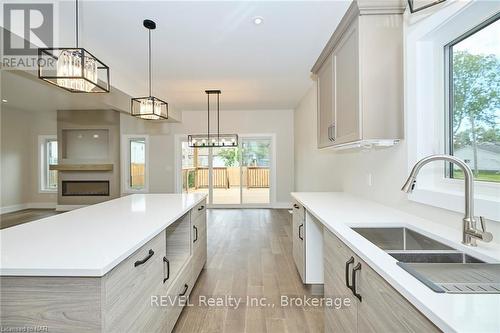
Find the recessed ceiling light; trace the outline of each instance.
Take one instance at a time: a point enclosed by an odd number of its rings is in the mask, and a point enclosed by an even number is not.
[[[4,103],[7,103],[9,101],[6,99],[2,99],[3,104]]]
[[[259,25],[263,23],[264,20],[263,17],[259,16],[255,16],[257,17],[253,17],[253,22],[255,25]]]

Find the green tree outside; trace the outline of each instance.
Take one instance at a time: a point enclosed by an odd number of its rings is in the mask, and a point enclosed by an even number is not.
[[[455,51],[453,55],[453,123],[452,130],[454,149],[471,146],[473,151],[473,170],[477,179],[481,177],[481,171],[478,166],[478,145],[485,143],[500,143],[500,133],[498,121],[498,114],[500,110],[500,60],[494,55],[476,55],[463,51]],[[460,173],[453,170],[454,176],[460,177]],[[494,181],[500,181],[500,174],[496,177]],[[492,180],[491,174],[485,180]]]

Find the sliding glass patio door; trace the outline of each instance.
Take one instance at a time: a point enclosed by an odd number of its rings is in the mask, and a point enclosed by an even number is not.
[[[269,136],[240,136],[239,147],[190,148],[184,139],[181,143],[182,148],[181,179],[182,191],[206,193],[209,195],[208,202],[211,206],[228,207],[251,207],[268,206],[271,202],[271,192],[272,156],[273,138]]]
[[[241,138],[241,170],[244,181],[241,187],[241,198],[243,204],[270,204],[270,181],[271,159],[271,138],[266,137]]]
[[[212,190],[212,205],[237,205],[241,204],[241,187],[240,152],[239,147],[220,147],[218,148],[211,148],[212,154],[212,166],[211,170]]]

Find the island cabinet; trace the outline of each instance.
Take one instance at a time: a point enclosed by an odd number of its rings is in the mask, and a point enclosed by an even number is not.
[[[1,276],[0,321],[3,327],[46,327],[51,332],[171,332],[206,261],[206,203],[202,201],[176,221],[171,224],[101,277],[88,277],[68,276],[64,277],[44,276]]]
[[[344,243],[331,232],[324,227],[324,270],[325,278],[324,289],[325,297],[341,298],[343,302],[341,308],[325,307],[325,332],[441,332],[438,328],[431,322],[369,266],[361,259]]]
[[[401,83],[403,79],[403,13],[405,6],[404,2],[396,0],[379,1],[355,0],[348,10],[317,60],[311,71],[316,76],[317,90],[317,144],[319,148],[332,147],[343,148],[373,145],[391,145],[403,137],[403,89]]]

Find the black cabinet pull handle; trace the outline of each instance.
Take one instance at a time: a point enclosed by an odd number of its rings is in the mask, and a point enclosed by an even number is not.
[[[296,209],[299,209],[300,208],[299,205],[295,204],[292,206]]]
[[[204,209],[204,205],[203,205],[199,207],[198,210],[199,211],[203,210]]]
[[[349,285],[349,269],[350,265],[354,263],[354,258],[352,255],[349,260],[345,262],[345,283],[346,287],[350,289],[352,292],[353,288],[352,285]]]
[[[193,242],[194,244],[198,239],[198,228],[195,226],[193,226],[193,228],[195,232],[195,238]]]
[[[136,261],[134,264],[134,267],[136,267],[143,264],[149,260],[154,254],[154,251],[151,249],[150,249],[147,256],[144,259]]]
[[[362,297],[361,295],[357,293],[356,287],[356,271],[360,271],[361,269],[361,263],[357,262],[359,263],[352,269],[352,291],[354,295],[355,296],[360,300],[358,301],[362,301]]]
[[[163,257],[163,262],[167,264],[167,276],[163,279],[163,283],[164,283],[169,279],[170,275],[170,265],[169,260],[165,257]]]
[[[180,296],[184,296],[186,294],[189,287],[188,284],[185,284],[184,287],[184,289],[182,293],[178,295]]]
[[[299,226],[298,231],[298,235],[299,239],[303,240],[303,236],[301,236],[301,228],[303,228],[303,224],[302,224],[300,225]]]

